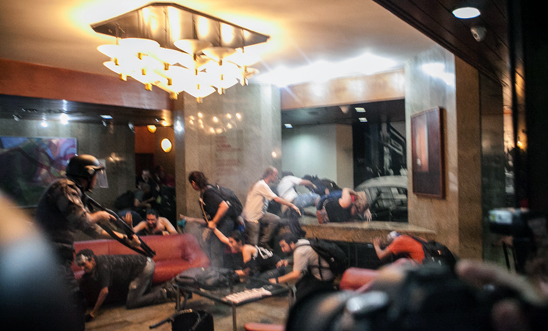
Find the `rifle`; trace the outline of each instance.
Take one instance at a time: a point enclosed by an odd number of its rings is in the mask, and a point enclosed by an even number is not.
[[[113,238],[122,244],[140,254],[148,257],[153,258],[157,253],[149,247],[142,239],[138,237],[130,226],[126,222],[122,220],[120,216],[113,211],[104,207],[96,201],[90,197],[86,195],[88,203],[94,207],[107,212],[115,218],[112,222],[116,227],[120,229],[126,234],[128,239],[132,238],[135,236],[139,239],[140,243],[140,248],[137,248],[130,245],[126,240],[119,238],[114,233],[108,226],[101,224],[97,224],[102,228]]]

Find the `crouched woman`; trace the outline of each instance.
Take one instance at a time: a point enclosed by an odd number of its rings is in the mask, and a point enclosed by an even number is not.
[[[242,253],[243,263],[240,269],[234,271],[242,278],[250,277],[251,281],[252,287],[259,287],[264,285],[264,283],[268,283],[268,279],[280,277],[285,274],[285,264],[280,258],[270,250],[262,247],[245,244],[242,235],[240,231],[233,231],[228,237],[216,228],[214,222],[209,222],[208,225],[213,231],[220,241],[229,246],[233,254]]]

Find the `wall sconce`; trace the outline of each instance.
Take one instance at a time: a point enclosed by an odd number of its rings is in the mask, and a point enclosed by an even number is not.
[[[147,128],[150,133],[155,133],[156,131],[156,126],[154,125],[147,125]]]
[[[164,138],[161,142],[161,146],[162,150],[166,153],[170,152],[172,148],[172,144],[170,140],[168,138]]]

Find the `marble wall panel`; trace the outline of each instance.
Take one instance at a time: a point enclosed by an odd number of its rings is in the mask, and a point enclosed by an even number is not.
[[[445,197],[441,199],[427,198],[413,194],[412,185],[412,171],[409,172],[409,223],[434,230],[438,239],[462,257],[470,257],[481,258],[481,148],[479,124],[479,92],[477,71],[438,45],[406,62],[406,107],[407,137],[410,142],[410,117],[422,111],[438,107],[442,108],[444,137]],[[408,143],[408,164],[412,164],[410,159],[412,146]]]
[[[177,199],[179,212],[194,217],[200,217],[197,200],[199,195],[191,188],[186,179],[192,170],[203,171],[211,183],[217,183],[232,188],[243,203],[247,192],[252,183],[260,179],[264,170],[271,165],[281,170],[281,126],[280,97],[278,88],[264,85],[244,86],[235,86],[227,90],[225,95],[213,94],[203,99],[203,103],[197,103],[196,100],[186,94],[177,101],[175,107],[175,118],[184,117],[184,138],[177,136],[177,153],[184,148],[184,170],[181,164],[181,157],[176,155],[177,169]],[[184,178],[184,182],[179,178]]]

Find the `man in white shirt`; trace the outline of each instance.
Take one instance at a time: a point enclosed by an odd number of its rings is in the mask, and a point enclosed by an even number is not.
[[[259,245],[263,247],[271,249],[268,244],[274,235],[274,231],[280,222],[280,218],[276,215],[266,212],[269,201],[273,200],[281,204],[292,208],[300,213],[298,208],[293,204],[277,196],[270,188],[268,184],[276,181],[278,172],[275,167],[268,167],[265,171],[261,179],[253,185],[247,195],[246,202],[242,214],[242,216],[246,222],[246,227],[245,232],[247,239],[247,243],[251,245]],[[259,238],[261,231],[261,224],[264,228],[263,235]]]
[[[302,185],[312,189],[317,187],[310,181],[295,176],[290,172],[286,172],[280,181],[277,187],[277,192],[280,197],[292,203],[299,208],[302,215],[304,212],[304,208],[310,206],[315,206],[318,201],[320,197],[318,194],[311,192],[303,194],[300,194],[296,191],[295,186]],[[287,210],[287,206],[282,206],[282,213],[285,213]]]

